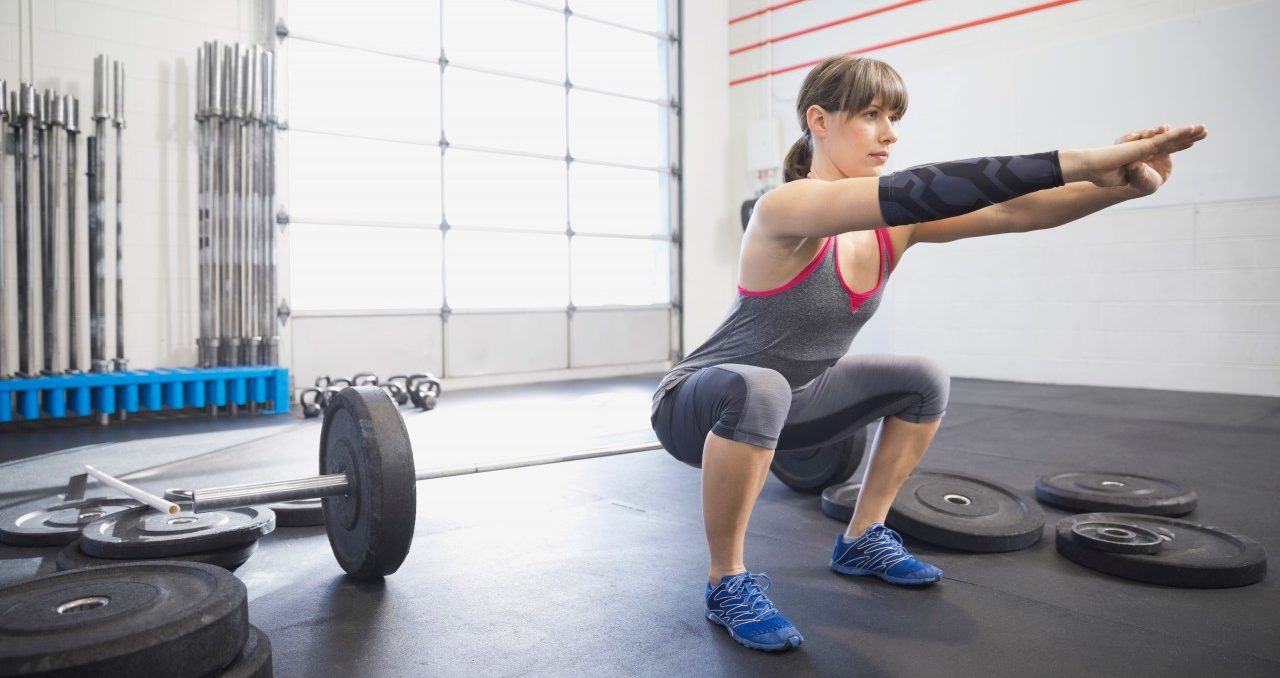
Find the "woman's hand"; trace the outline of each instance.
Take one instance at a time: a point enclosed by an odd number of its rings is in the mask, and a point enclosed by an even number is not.
[[[1169,154],[1166,153],[1125,166],[1127,185],[1132,191],[1135,197],[1142,197],[1153,194],[1167,181],[1172,171],[1172,162]],[[1171,127],[1167,124],[1123,135],[1114,142],[1119,144],[1142,139],[1148,139],[1158,134],[1166,132]]]
[[[1151,135],[1124,141],[1113,146],[1088,149],[1079,152],[1078,157],[1063,166],[1064,178],[1067,182],[1080,180],[1089,181],[1101,187],[1129,187],[1137,191],[1154,190],[1161,185],[1171,169],[1170,154],[1184,150],[1207,137],[1207,128],[1200,123],[1162,131]],[[1160,167],[1165,168],[1165,172],[1161,173]]]

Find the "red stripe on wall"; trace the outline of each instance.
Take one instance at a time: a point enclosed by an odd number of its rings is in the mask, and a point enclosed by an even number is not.
[[[831,27],[848,23],[861,19],[922,2],[926,0],[905,0],[891,5],[871,10],[779,36],[770,38],[759,42],[734,49],[729,52],[730,56],[774,43],[783,41]]]
[[[773,5],[751,13],[728,20],[730,25],[752,18],[806,1],[807,0],[790,0],[788,1]]]
[[[847,56],[861,54],[978,26],[1077,2],[1080,0],[1056,0],[1045,3],[936,30],[842,53]],[[822,58],[730,81],[730,87],[741,84],[819,64],[828,57]]]

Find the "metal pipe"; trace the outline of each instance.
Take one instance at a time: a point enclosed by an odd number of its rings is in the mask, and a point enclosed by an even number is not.
[[[19,145],[18,177],[21,185],[18,189],[18,231],[17,236],[19,312],[19,373],[24,376],[37,376],[40,364],[40,350],[39,329],[34,316],[39,306],[39,291],[40,250],[37,240],[40,197],[36,169],[36,89],[28,84],[20,84],[19,101],[20,138]]]
[[[160,511],[172,515],[178,513],[181,509],[177,504],[145,491],[135,486],[120,480],[97,469],[90,465],[85,465],[85,472],[106,485],[124,493],[132,498]]]
[[[75,372],[80,370],[79,348],[80,344],[80,335],[78,317],[80,310],[78,296],[78,236],[76,214],[78,170],[77,141],[79,134],[79,107],[77,99],[68,94],[64,96],[64,107],[66,115],[66,214],[68,249],[68,371]]]
[[[44,293],[43,297],[45,326],[44,367],[47,374],[62,374],[65,370],[63,333],[66,323],[61,295],[63,270],[62,261],[65,232],[61,203],[63,196],[61,185],[64,176],[62,161],[65,145],[65,112],[62,98],[53,90],[46,90],[43,95],[43,107],[48,116],[43,141],[43,155],[42,160],[45,203],[44,211]]]
[[[349,480],[347,474],[329,474],[309,478],[211,488],[192,491],[192,512],[200,512],[302,499],[308,499],[348,494]],[[417,481],[529,467],[564,462],[619,455],[661,449],[657,441],[633,446],[601,449],[567,454],[556,454],[514,459],[484,464],[441,468],[419,472],[414,476]]]
[[[103,212],[105,193],[105,154],[106,122],[109,117],[107,94],[110,76],[105,55],[95,57],[94,104],[95,135],[87,144],[88,176],[89,180],[90,300],[91,368],[93,372],[108,372],[106,340],[105,220]]]
[[[264,352],[263,363],[269,365],[279,364],[279,335],[275,309],[277,301],[277,279],[275,205],[275,151],[276,127],[274,55],[267,50],[264,54],[264,111],[266,123],[265,148],[266,176],[267,183],[265,201],[266,255],[266,280],[263,312]]]
[[[116,189],[115,194],[116,236],[115,268],[116,312],[116,347],[115,370],[122,372],[128,370],[128,362],[125,356],[124,333],[123,244],[123,223],[122,134],[126,124],[124,112],[125,103],[124,80],[124,66],[118,61],[114,61],[114,94],[115,160]],[[122,419],[126,416],[125,410],[121,409],[119,414]]]
[[[8,136],[9,111],[7,82],[0,78],[0,379],[8,379],[9,373],[6,368],[8,361],[7,341],[8,319],[6,280],[7,273],[5,264],[6,260],[5,244],[7,232],[5,220],[6,211],[4,199],[6,153],[3,147],[3,142]]]
[[[209,145],[208,181],[209,185],[210,237],[209,249],[210,263],[210,273],[211,333],[208,351],[211,365],[221,365],[222,307],[222,262],[221,258],[223,205],[221,192],[222,180],[221,166],[222,150],[223,79],[224,71],[221,50],[217,41],[207,44],[208,49],[206,59],[209,71],[208,107],[209,116],[208,120],[210,136]],[[216,414],[216,406],[209,404],[210,413]]]

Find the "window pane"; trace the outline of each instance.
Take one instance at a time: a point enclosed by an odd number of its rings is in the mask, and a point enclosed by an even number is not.
[[[572,18],[569,25],[569,78],[574,85],[653,99],[665,99],[666,66],[664,60],[667,42],[654,37],[588,20]]]
[[[324,225],[300,223],[290,225],[290,304],[296,309],[338,310],[359,309],[408,309],[437,308],[441,306],[441,231],[433,229]],[[414,271],[415,275],[400,275],[404,271]]]
[[[439,56],[439,12],[437,0],[362,0],[358,4],[347,0],[287,0],[287,24],[291,32],[299,35],[386,51],[424,56],[434,59]]]
[[[647,31],[666,33],[665,12],[666,0],[570,0],[570,8],[576,13],[599,18]]]
[[[451,62],[561,81],[565,78],[564,14],[505,0],[446,0],[444,7],[445,37],[445,53]]]
[[[670,269],[671,247],[667,241],[656,241],[591,237],[573,237],[572,244],[573,302],[576,306],[665,304],[670,302]]]
[[[374,137],[435,143],[439,140],[439,66],[434,64],[308,42],[304,40],[288,41],[289,96],[288,122],[292,128],[338,132]]]
[[[448,235],[446,278],[450,308],[518,308],[567,306],[568,288],[567,276],[568,260],[567,237],[560,235],[489,233],[452,230]]]
[[[570,165],[570,223],[575,231],[633,234],[669,234],[667,221],[668,207],[667,176],[655,171],[626,169],[575,162]]]
[[[566,228],[566,174],[564,162],[491,153],[458,150],[450,148],[445,154],[445,214],[450,225],[464,228],[470,226],[561,230]]]
[[[301,219],[407,223],[434,225],[440,223],[440,151],[439,147],[351,138],[294,131],[288,135],[289,156],[290,212]]]
[[[565,88],[452,68],[448,68],[445,73],[444,108],[446,137],[450,142],[557,155],[565,154]]]
[[[612,96],[574,90],[570,94],[570,152],[575,157],[654,167],[667,165],[667,108],[655,105]]]

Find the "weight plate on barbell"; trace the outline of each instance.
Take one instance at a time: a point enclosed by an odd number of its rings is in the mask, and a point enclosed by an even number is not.
[[[852,519],[862,482],[849,482],[827,487],[822,491],[821,500],[821,510],[827,516],[846,523]]]
[[[1117,553],[1152,554],[1159,552],[1165,540],[1161,535],[1153,531],[1137,525],[1120,523],[1112,521],[1080,521],[1072,524],[1072,537],[1084,545],[1098,550]]]
[[[80,550],[89,555],[101,558],[130,559],[173,556],[210,551],[250,543],[275,529],[275,514],[264,507],[246,507],[196,513],[186,510],[171,515],[159,512],[147,505],[108,516],[84,527]]]
[[[1114,576],[1168,586],[1202,588],[1246,586],[1262,580],[1266,573],[1266,553],[1262,545],[1252,539],[1216,528],[1174,518],[1130,513],[1088,513],[1063,518],[1056,527],[1056,549],[1065,557],[1085,567]],[[1147,529],[1160,535],[1165,542],[1159,552],[1154,554],[1128,554],[1103,551],[1084,545],[1074,534],[1073,528],[1076,524],[1089,522],[1111,522]]]
[[[343,389],[332,398],[325,412],[320,448],[320,474],[347,474],[349,487],[346,495],[324,497],[323,504],[326,529],[335,557],[346,572],[358,579],[375,579],[393,573],[407,557],[413,535],[416,517],[416,481],[412,449],[405,425],[395,405],[385,391],[378,387],[363,386]]]
[[[37,546],[64,545],[78,538],[84,525],[117,512],[142,506],[140,502],[128,497],[91,497],[74,501],[66,501],[60,495],[23,503],[6,509],[0,513],[0,542],[21,546]]]
[[[916,472],[906,478],[888,511],[886,525],[900,532],[927,542],[959,550],[978,552],[1002,552],[1022,549],[1039,542],[1044,526],[1044,513],[1038,505],[1024,498],[1013,489],[987,479],[969,475],[926,470]]]
[[[267,506],[276,514],[276,527],[303,527],[324,525],[324,514],[321,498],[313,498],[275,503]]]
[[[1186,515],[1195,509],[1198,499],[1196,493],[1184,484],[1175,481],[1127,473],[1086,471],[1082,472],[1066,472],[1046,475],[1037,480],[1034,492],[1040,501],[1074,511],[1095,512],[1110,511],[1172,516]]]
[[[217,671],[235,659],[248,637],[246,586],[232,574],[215,566],[190,562],[141,562],[61,572],[0,589],[0,675],[90,675],[98,677],[177,676],[202,676]]]
[[[866,427],[862,427],[850,438],[817,448],[797,452],[777,451],[770,466],[774,476],[794,490],[814,494],[822,492],[826,487],[843,482],[851,477],[861,462],[867,446]]]
[[[149,560],[164,560],[202,562],[234,571],[251,557],[257,550],[258,542],[254,541],[243,545],[238,545],[207,552],[191,553],[160,558],[148,557],[142,559]],[[56,570],[61,571],[122,563],[121,559],[98,558],[87,554],[80,550],[80,540],[76,540],[66,546],[56,557]]]

